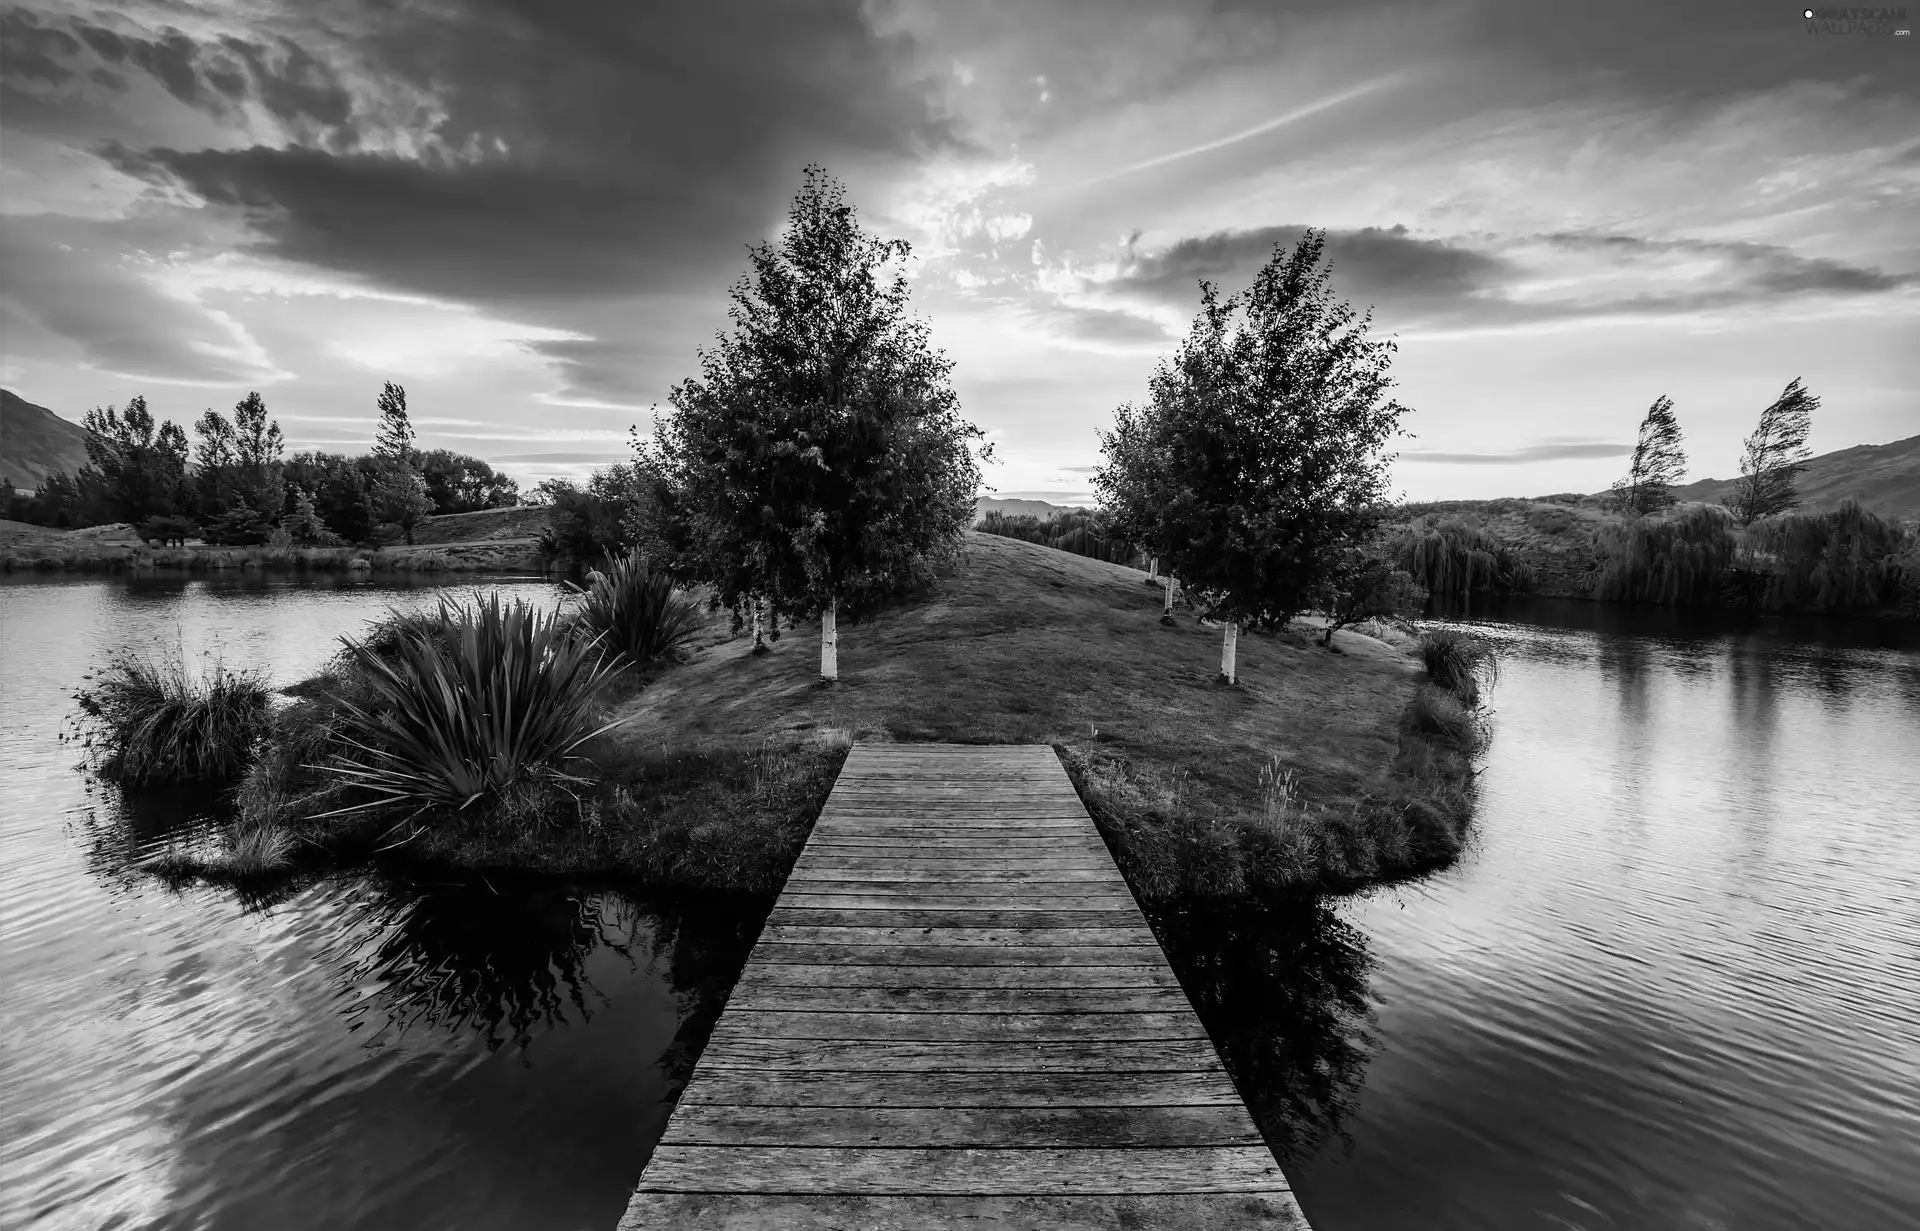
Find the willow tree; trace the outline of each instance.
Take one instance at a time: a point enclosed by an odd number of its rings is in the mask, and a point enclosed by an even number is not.
[[[838,679],[837,618],[843,609],[857,618],[880,600],[928,580],[939,562],[954,557],[973,513],[981,475],[969,443],[984,434],[962,418],[950,380],[952,362],[931,346],[926,323],[908,316],[907,243],[864,234],[838,183],[811,165],[779,242],[752,247],[749,272],[731,289],[731,330],[698,354],[702,372],[671,390],[673,413],[657,429],[659,454],[695,540],[693,567],[740,624],[759,599],[775,620],[821,619],[821,678]]]
[[[1640,426],[1627,475],[1613,484],[1612,493],[1622,508],[1637,515],[1653,514],[1675,503],[1673,489],[1686,472],[1686,454],[1681,446],[1683,438],[1669,398],[1661,396],[1652,404]]]
[[[1804,470],[1811,451],[1805,446],[1810,430],[1811,413],[1821,405],[1818,397],[1803,387],[1799,378],[1793,379],[1777,399],[1762,411],[1758,424],[1744,442],[1739,478],[1725,504],[1743,526],[1762,518],[1798,506],[1797,475]]]
[[[1237,680],[1237,636],[1240,624],[1279,625],[1313,607],[1344,550],[1366,534],[1387,494],[1388,444],[1407,409],[1387,396],[1393,342],[1369,339],[1370,319],[1334,297],[1324,255],[1324,232],[1308,231],[1289,253],[1278,246],[1245,295],[1221,299],[1214,284],[1201,281],[1201,309],[1177,353],[1159,364],[1151,379],[1147,404],[1117,417],[1115,431],[1102,437],[1106,461],[1095,481],[1128,531],[1161,558],[1208,617],[1223,625],[1221,679]]]

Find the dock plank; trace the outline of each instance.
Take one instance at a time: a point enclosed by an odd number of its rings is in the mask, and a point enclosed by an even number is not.
[[[754,1231],[836,1227],[1207,1228],[1306,1231],[1305,1218],[1051,747],[862,744],[853,748],[641,1177],[620,1231],[696,1225]]]

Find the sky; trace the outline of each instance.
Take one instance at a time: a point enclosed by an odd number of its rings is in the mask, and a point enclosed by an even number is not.
[[[914,304],[949,357],[963,410],[996,446],[986,478],[999,495],[1084,503],[1116,405],[1144,398],[1150,373],[1190,326],[1205,278],[1232,294],[1309,226],[1327,231],[1334,289],[1396,342],[1394,396],[1411,409],[1392,470],[1398,495],[1430,500],[1600,490],[1620,474],[1639,419],[1658,396],[1673,398],[1696,477],[1729,477],[1758,412],[1797,376],[1822,398],[1810,442],[1817,452],[1920,434],[1920,37],[1818,22],[1778,3],[1738,2],[1137,3],[1133,0],[720,0],[651,4],[526,0],[122,0],[112,6],[30,0],[0,15],[0,383],[68,418],[142,394],[157,414],[185,423],[260,390],[294,448],[366,449],[384,380],[404,385],[421,444],[479,455],[528,483],[615,462],[720,330],[749,245],[776,237],[809,162],[843,180],[867,230],[911,243]]]

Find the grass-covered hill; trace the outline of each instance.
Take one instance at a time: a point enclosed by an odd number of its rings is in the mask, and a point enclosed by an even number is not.
[[[1850,497],[1871,511],[1900,520],[1920,520],[1920,435],[1880,445],[1862,445],[1814,456],[1797,483],[1803,508],[1812,511],[1831,509]],[[1679,500],[1721,503],[1733,493],[1734,481],[1730,479],[1703,479],[1674,489]]]
[[[23,490],[36,490],[49,474],[57,470],[73,473],[88,463],[85,429],[21,397],[10,390],[0,390],[0,478]]]

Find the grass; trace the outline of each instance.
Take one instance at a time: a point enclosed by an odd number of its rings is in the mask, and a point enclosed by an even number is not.
[[[225,783],[239,777],[249,766],[268,708],[269,689],[257,674],[229,669],[216,658],[196,673],[177,648],[156,655],[128,649],[115,652],[76,695],[89,745],[96,753],[95,771],[104,778],[134,786],[189,782]]]
[[[381,549],[302,547],[200,547],[152,548],[136,545],[49,541],[25,544],[0,556],[0,572],[121,572],[159,569],[216,572],[232,570],[266,569],[323,572],[430,573],[480,571],[512,571],[512,561],[503,562],[482,551],[464,552],[459,545],[438,549]]]
[[[1347,655],[1320,652],[1309,630],[1243,637],[1238,687],[1215,684],[1219,634],[1186,614],[1162,627],[1160,595],[1128,568],[1008,538],[973,534],[956,569],[919,595],[840,630],[841,680],[828,688],[817,682],[817,626],[801,625],[760,656],[722,613],[704,613],[682,663],[659,672],[625,673],[605,693],[614,726],[574,747],[580,760],[559,773],[486,779],[473,756],[435,787],[410,785],[381,807],[352,810],[369,779],[313,768],[340,754],[363,771],[376,763],[344,741],[376,747],[373,715],[420,704],[418,695],[481,687],[420,652],[349,654],[297,690],[237,794],[236,840],[268,829],[288,835],[260,854],[345,861],[379,855],[401,813],[419,810],[403,848],[386,854],[473,868],[618,874],[657,885],[770,892],[780,887],[853,741],[1052,744],[1130,882],[1145,901],[1259,900],[1300,890],[1340,891],[1422,872],[1457,854],[1472,812],[1471,750],[1434,727],[1419,707],[1420,672],[1411,654],[1355,634]],[[410,719],[412,747],[451,746],[466,736]],[[398,628],[386,634],[395,647],[433,640]],[[470,725],[489,707],[449,701]]]
[[[1457,629],[1437,629],[1422,633],[1418,645],[1421,662],[1433,684],[1451,694],[1466,706],[1477,705],[1483,690],[1490,690],[1498,679],[1498,657],[1493,645],[1483,638]]]

